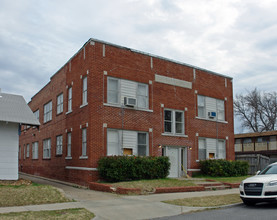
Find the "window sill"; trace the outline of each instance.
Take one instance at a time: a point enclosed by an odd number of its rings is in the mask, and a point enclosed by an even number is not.
[[[146,109],[135,107],[129,107],[122,105],[116,104],[104,103],[104,106],[106,106],[120,108],[135,110],[139,111],[152,112],[154,111],[150,109]]]
[[[182,134],[176,134],[166,133],[162,133],[162,136],[166,136],[179,137],[188,137],[188,135]]]
[[[71,160],[73,158],[70,156],[65,157],[66,160]]]
[[[88,103],[85,103],[81,105],[80,108],[82,108],[88,105]]]
[[[229,122],[227,121],[216,120],[205,118],[204,118],[196,116],[195,118],[197,119],[209,121],[221,123],[227,124]]]
[[[72,113],[72,110],[69,111],[65,113],[66,115]]]
[[[88,156],[80,156],[79,159],[88,159]]]
[[[59,157],[63,156],[61,155],[63,154],[57,154],[54,156]]]
[[[43,125],[44,125],[51,122],[53,120],[51,120],[44,122]]]
[[[43,160],[51,160],[51,158],[43,158]]]
[[[32,160],[38,160],[38,158],[32,158]]]
[[[62,112],[59,113],[58,112],[56,116],[62,115],[64,113]]]

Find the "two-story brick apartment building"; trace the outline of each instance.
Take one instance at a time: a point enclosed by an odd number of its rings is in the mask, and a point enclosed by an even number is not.
[[[31,127],[23,131],[20,138],[21,153],[20,169],[24,172],[86,185],[90,181],[97,180],[97,161],[101,156],[112,155],[166,155],[170,157],[171,167],[169,177],[177,177],[182,175],[182,166],[187,169],[189,173],[199,170],[199,160],[209,158],[219,158],[234,159],[233,110],[232,78],[193,66],[94,39],[90,39],[59,71],[52,76],[50,82],[41,89],[32,99],[29,105],[41,123],[39,130]]]

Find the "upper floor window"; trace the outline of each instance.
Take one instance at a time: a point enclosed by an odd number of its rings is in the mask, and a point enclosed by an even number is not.
[[[44,140],[43,141],[43,158],[46,159],[51,158],[51,139],[49,138]]]
[[[143,109],[148,109],[149,107],[149,98],[148,85],[146,84],[135,82],[133,81],[108,77],[107,96],[107,102],[111,104],[116,104],[121,105],[126,104],[126,99],[132,99],[132,104],[130,104],[134,107],[137,107]],[[130,106],[128,103],[127,105]]]
[[[71,87],[69,88],[68,89],[68,112],[72,111],[72,87]]]
[[[56,155],[62,155],[62,150],[63,140],[62,135],[60,135],[56,137]]]
[[[48,102],[48,103],[44,105],[44,123],[52,120],[52,101]]]
[[[63,112],[63,93],[61,93],[61,94],[57,96],[57,114],[59,114]]]
[[[198,116],[198,117],[206,119],[214,120],[225,121],[225,113],[224,100],[217,99],[205,96],[199,95],[197,97]]]
[[[170,110],[166,109],[165,111],[164,109],[164,131],[165,133],[178,134],[184,134],[184,112],[175,110]]]
[[[243,144],[245,144],[252,143],[252,139],[250,138],[246,138],[244,139],[243,140]]]
[[[82,98],[82,102],[83,106],[85,104],[87,104],[87,77],[84,77],[83,80],[83,85]]]
[[[35,117],[39,120],[39,109],[34,112]]]

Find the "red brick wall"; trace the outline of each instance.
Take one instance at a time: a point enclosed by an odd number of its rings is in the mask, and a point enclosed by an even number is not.
[[[30,128],[20,136],[20,146],[30,143],[30,157],[19,161],[23,172],[69,181],[85,185],[89,182],[98,178],[97,172],[65,169],[66,166],[96,168],[98,158],[107,154],[106,132],[108,128],[122,129],[149,132],[149,148],[150,155],[161,155],[161,149],[157,145],[189,146],[193,149],[188,152],[188,169],[198,169],[198,139],[196,133],[203,137],[226,139],[227,155],[227,159],[234,159],[233,126],[233,104],[231,79],[227,78],[227,87],[225,87],[225,77],[210,73],[196,68],[196,79],[193,78],[193,68],[188,66],[153,57],[153,68],[151,68],[151,57],[147,55],[111,45],[105,45],[105,57],[103,57],[103,44],[95,41],[95,45],[87,44],[66,64],[52,77],[50,83],[35,95],[29,104],[33,112],[39,108],[41,125],[39,131]],[[149,108],[152,112],[113,107],[104,105],[107,99],[107,80],[108,76],[149,84]],[[227,123],[218,123],[211,121],[197,119],[197,94],[220,99],[228,98],[225,104],[225,115]],[[163,136],[163,111],[162,104],[167,108],[185,111],[185,134],[189,137],[177,137]],[[192,89],[188,89],[155,82],[155,74],[192,82]],[[51,99],[53,103],[53,113],[51,122],[43,124],[43,105]],[[82,135],[80,126],[85,127],[88,122],[87,135],[87,151],[88,159],[80,159],[82,146]],[[82,102],[82,80],[80,76],[87,76],[88,86],[88,105],[81,108]],[[42,159],[43,140],[50,137],[52,146],[51,159]],[[65,160],[67,139],[66,131],[72,130],[72,159]],[[56,116],[56,97],[63,91],[64,101],[64,110],[62,114]],[[56,136],[63,134],[63,156],[56,156]],[[72,86],[73,111],[67,115],[67,89]],[[31,151],[33,142],[39,140],[39,160],[32,160]],[[107,128],[104,128],[103,123],[107,123]],[[150,133],[148,128],[154,129]],[[103,75],[105,70],[108,75]]]

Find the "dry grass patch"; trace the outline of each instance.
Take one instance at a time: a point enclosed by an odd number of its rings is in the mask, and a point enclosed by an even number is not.
[[[177,187],[190,186],[194,186],[196,185],[192,180],[188,180],[168,179],[156,179],[154,180],[145,180],[133,181],[123,182],[113,183],[112,185],[115,187],[134,188],[139,188],[144,192],[150,192],[154,191],[155,188],[162,187]]]
[[[204,178],[214,180],[220,182],[235,183],[239,183],[243,180],[252,176],[249,175],[247,176],[231,177],[206,177]]]
[[[17,206],[31,205],[42,204],[57,203],[66,202],[70,202],[70,200],[68,199],[59,191],[55,188],[51,186],[45,185],[32,184],[30,185],[26,185],[12,186],[10,185],[6,186],[0,185],[0,207]]]
[[[227,205],[231,204],[240,203],[241,201],[239,194],[230,194],[226,195],[210,196],[198,197],[188,198],[173,200],[163,201],[163,202],[175,205],[183,206],[198,207],[213,207]]]
[[[38,220],[36,219],[45,220],[57,220],[74,219],[91,220],[94,216],[94,214],[90,212],[85,209],[63,209],[65,210],[50,211],[24,212],[14,213],[0,214],[0,219],[3,220]]]

